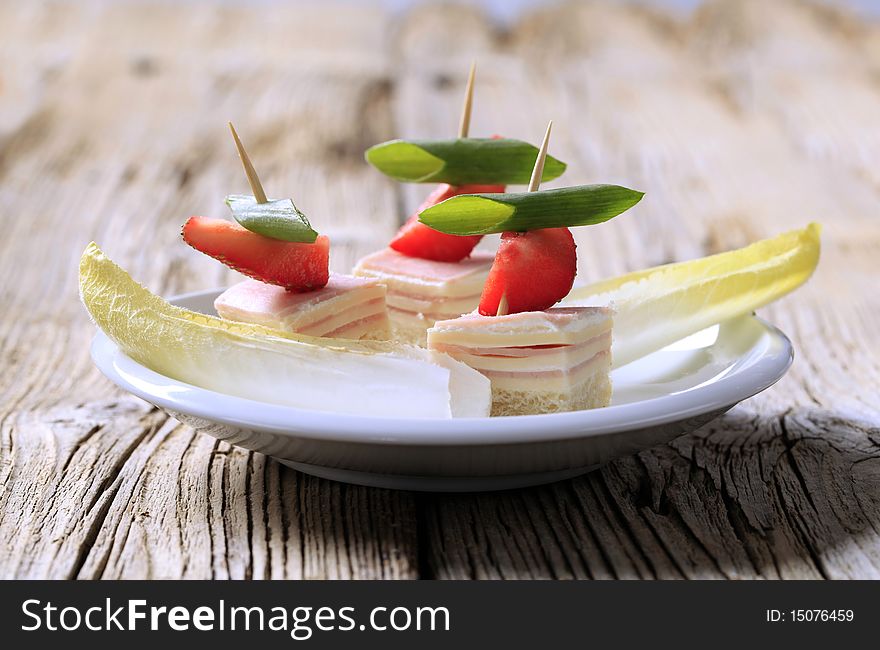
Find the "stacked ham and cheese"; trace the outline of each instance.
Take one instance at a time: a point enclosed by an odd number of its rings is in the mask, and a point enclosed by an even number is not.
[[[317,337],[353,339],[388,340],[392,337],[385,299],[386,293],[385,287],[377,281],[330,273],[329,281],[324,287],[312,291],[297,293],[287,291],[283,288],[254,280],[246,280],[233,286],[218,296],[214,304],[217,313],[224,319],[263,325],[277,329]]]
[[[451,320],[437,322],[427,333],[428,348],[445,353],[477,370],[490,379],[492,388],[492,415],[520,415],[585,409],[608,406],[611,396],[610,368],[611,364],[612,310],[602,307],[552,308],[538,312],[523,312],[500,316],[485,316],[473,313]]]
[[[426,342],[426,331],[438,321],[455,318],[475,309],[479,302],[482,289],[493,262],[493,254],[475,253],[470,257],[456,262],[445,262],[407,256],[387,247],[364,258],[354,268],[354,275],[379,281],[387,286],[387,303],[395,340],[424,346]]]

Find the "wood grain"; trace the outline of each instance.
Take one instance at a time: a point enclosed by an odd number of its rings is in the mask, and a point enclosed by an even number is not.
[[[113,389],[90,368],[87,346],[93,330],[76,299],[76,260],[85,243],[94,238],[153,291],[172,293],[228,283],[232,275],[179,242],[179,227],[189,213],[225,214],[224,194],[247,186],[224,124],[231,118],[249,134],[250,154],[260,159],[263,182],[277,193],[287,191],[334,240],[333,268],[348,269],[359,256],[382,245],[398,224],[394,185],[376,179],[360,161],[365,145],[391,136],[388,77],[381,57],[360,57],[381,44],[387,19],[371,10],[354,9],[341,19],[328,9],[278,9],[277,22],[239,7],[39,3],[25,7],[0,4],[4,106],[13,108],[0,114],[2,220],[7,237],[1,242],[3,283],[0,480],[0,577],[413,578],[417,572],[415,512],[412,495],[333,484],[297,474],[267,459],[201,436]],[[324,27],[323,36],[344,46],[327,50],[324,39],[283,37],[302,19]],[[17,98],[34,102],[29,114],[14,108]]]
[[[796,1],[713,0],[689,17],[615,3],[566,3],[536,10],[502,26],[470,6],[427,4],[401,14],[349,3],[343,12],[316,2],[258,12],[234,3],[0,3],[0,302],[0,577],[113,578],[879,578],[880,574],[880,356],[878,116],[880,28],[836,10]],[[822,262],[810,284],[760,313],[794,339],[798,358],[786,379],[695,434],[612,464],[587,476],[540,488],[485,495],[420,495],[347,486],[302,475],[265,458],[204,436],[112,388],[91,366],[87,349],[93,330],[76,298],[76,259],[91,238],[153,290],[165,294],[223,285],[234,275],[179,242],[179,226],[189,214],[223,215],[225,194],[247,189],[225,122],[239,127],[270,195],[288,194],[334,242],[333,268],[346,271],[360,255],[380,247],[427,189],[398,186],[365,167],[362,149],[391,136],[453,136],[467,70],[474,59],[479,67],[469,132],[538,141],[549,118],[555,120],[551,153],[570,163],[564,182],[618,182],[647,191],[647,199],[624,217],[578,232],[581,281],[723,250],[815,220],[824,223]]]

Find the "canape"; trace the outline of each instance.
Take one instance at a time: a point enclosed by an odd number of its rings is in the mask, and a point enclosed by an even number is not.
[[[251,278],[228,289],[215,300],[214,307],[221,318],[265,326],[293,333],[330,338],[389,340],[391,333],[385,298],[387,288],[377,281],[329,273],[329,239],[314,231],[306,218],[290,200],[269,201],[236,133],[231,129],[254,196],[228,196],[227,201],[237,222],[193,216],[184,224],[182,238],[193,247]]]
[[[553,306],[571,291],[577,268],[576,244],[567,225],[583,225],[607,220],[637,203],[642,193],[612,186],[585,186],[538,192],[550,131],[549,125],[526,193],[461,197],[423,211],[419,218],[447,233],[502,232],[501,241],[475,312],[453,319],[438,322],[426,332],[428,349],[448,354],[483,374],[492,382],[492,415],[523,415],[603,407],[609,405],[612,391],[610,376],[613,311],[607,307],[562,308]],[[589,213],[590,204],[603,206],[604,213],[594,209]]]
[[[331,273],[327,284],[323,288],[301,293],[289,292],[282,288],[254,280],[246,280],[229,288],[214,300],[214,307],[220,317],[229,320],[253,323],[276,329],[318,337],[373,340],[390,340],[391,330],[385,301],[386,287],[377,281]]]
[[[446,354],[480,372],[492,382],[492,416],[516,415],[587,409],[607,406],[611,397],[610,377],[612,330],[612,309],[599,307],[578,308],[551,308],[544,311],[516,313],[498,316],[484,316],[478,313],[468,314],[455,319],[437,322],[427,333],[428,348]]]
[[[440,232],[420,222],[419,213],[450,198],[463,195],[503,193],[508,183],[526,182],[538,149],[530,144],[497,136],[488,139],[468,138],[468,132],[473,92],[474,69],[472,66],[467,86],[458,139],[431,141],[392,141],[372,147],[366,154],[367,161],[394,179],[409,182],[441,182],[407,221],[387,247],[360,260],[352,272],[357,276],[378,279],[388,285],[388,306],[395,340],[421,345],[426,345],[426,332],[436,321],[452,318],[474,310],[479,302],[481,290],[492,265],[492,255],[472,252],[483,237],[479,234],[463,236]],[[552,158],[548,163],[548,179],[560,175],[566,165]]]
[[[404,226],[388,247],[362,258],[353,269],[354,276],[382,281],[387,287],[387,305],[395,340],[422,346],[426,345],[426,332],[436,321],[452,318],[473,310],[479,303],[481,292],[493,262],[492,253],[471,252],[481,237],[462,237],[441,233],[418,222],[418,213],[452,196],[485,190],[491,192],[503,190],[503,186],[468,186],[454,187],[444,184],[428,198]]]

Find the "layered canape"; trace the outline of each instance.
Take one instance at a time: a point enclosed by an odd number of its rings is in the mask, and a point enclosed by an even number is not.
[[[605,406],[610,402],[611,384],[609,376],[611,356],[612,309],[598,307],[552,308],[542,311],[522,312],[496,316],[485,316],[475,313],[436,323],[428,332],[428,349],[444,353],[480,372],[492,382],[492,415],[510,415],[578,410]]]
[[[492,384],[492,415],[516,415],[566,411],[607,406],[611,397],[610,377],[613,311],[606,307],[559,308],[553,306],[571,291],[577,269],[576,246],[568,225],[584,225],[607,220],[634,205],[642,197],[639,192],[612,186],[584,186],[537,192],[550,132],[549,125],[527,193],[456,197],[423,212],[420,218],[432,227],[452,233],[501,232],[501,241],[475,313],[437,323],[427,331],[428,349],[446,353],[482,373]]]
[[[317,337],[382,340],[390,339],[390,324],[385,302],[386,287],[377,281],[331,273],[327,284],[320,289],[299,293],[290,292],[280,287],[253,280],[246,280],[229,288],[215,300],[214,307],[220,317],[230,320],[246,322]]]
[[[193,247],[251,278],[228,289],[215,300],[214,307],[221,318],[265,326],[289,332],[331,338],[389,340],[391,334],[386,302],[386,287],[377,281],[329,273],[329,239],[315,232],[306,218],[289,199],[269,201],[233,128],[232,130],[254,196],[231,195],[227,201],[237,222],[201,217],[191,217],[182,228],[183,239]]]
[[[452,318],[475,309],[479,302],[481,290],[492,265],[492,254],[472,253],[482,238],[481,234],[462,236],[440,232],[419,222],[419,213],[452,197],[471,194],[504,192],[508,183],[525,183],[538,149],[527,143],[498,137],[486,139],[468,138],[474,71],[472,67],[468,82],[458,139],[434,141],[392,141],[372,147],[366,154],[367,161],[396,180],[408,182],[437,182],[441,183],[406,222],[387,247],[362,259],[353,271],[356,276],[378,279],[388,285],[387,303],[396,341],[426,345],[426,332],[436,321]],[[566,165],[552,158],[548,163],[547,178],[555,178],[563,172]]]
[[[430,195],[387,247],[360,259],[353,271],[354,275],[379,281],[387,285],[387,305],[395,340],[418,345],[426,345],[426,332],[436,321],[452,318],[473,310],[479,302],[482,289],[492,265],[493,257],[491,253],[471,253],[481,237],[462,237],[441,233],[417,221],[419,212],[456,195],[483,191],[490,192],[503,191],[503,186],[455,186],[443,185]]]

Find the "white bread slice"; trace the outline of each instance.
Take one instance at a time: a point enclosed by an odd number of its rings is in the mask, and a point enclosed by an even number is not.
[[[429,325],[409,324],[409,322],[404,322],[400,319],[395,317],[394,312],[389,312],[389,316],[391,321],[391,340],[401,343],[423,347],[427,347],[427,329]]]
[[[608,362],[579,384],[575,385],[570,391],[548,391],[534,390],[526,391],[501,389],[493,386],[491,416],[497,416],[537,414],[582,410],[609,406],[612,394],[612,384],[609,373],[610,369],[610,355],[607,355]]]

